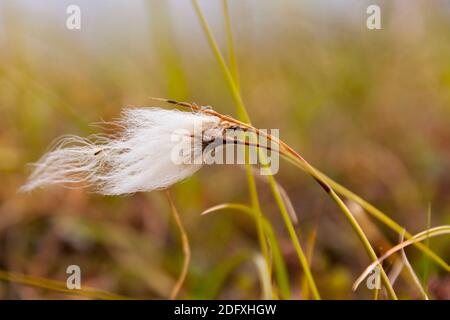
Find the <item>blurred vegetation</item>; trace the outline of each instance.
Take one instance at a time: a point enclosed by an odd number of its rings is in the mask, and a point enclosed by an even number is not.
[[[96,130],[89,123],[116,118],[125,105],[151,106],[150,95],[211,105],[223,114],[234,114],[233,103],[225,82],[207,44],[189,1],[130,1],[130,9],[125,11],[123,2],[77,1],[82,10],[82,30],[72,31],[65,29],[65,1],[48,1],[47,5],[55,10],[38,10],[36,2],[7,0],[0,3],[0,247],[0,270],[66,282],[66,267],[75,264],[81,266],[83,286],[134,298],[168,298],[181,270],[184,252],[164,192],[141,193],[125,197],[106,197],[94,195],[87,190],[72,190],[56,187],[28,194],[16,194],[27,175],[26,163],[36,161],[54,139],[63,134],[88,135]],[[339,5],[320,1],[316,3],[229,0],[242,95],[254,124],[258,128],[280,128],[280,137],[318,168],[376,205],[411,232],[416,233],[427,228],[427,211],[431,207],[431,226],[450,223],[450,7],[447,1],[378,1],[382,9],[382,30],[368,30],[365,25],[367,3],[363,1],[338,1]],[[255,225],[249,216],[238,212],[200,215],[203,210],[218,204],[232,202],[249,204],[249,197],[244,170],[236,166],[215,166],[204,168],[194,176],[172,188],[173,197],[189,237],[192,255],[187,278],[178,297],[201,299],[259,299],[262,293],[254,258],[259,249]],[[370,262],[348,223],[313,181],[288,163],[282,162],[277,179],[289,195],[299,219],[297,227],[303,247],[312,246],[312,270],[323,298],[334,299],[372,298],[373,292],[363,287],[351,292],[351,284]],[[256,179],[263,209],[275,232],[288,270],[293,299],[301,298],[302,276],[295,252],[265,180]],[[412,265],[434,299],[450,299],[450,276],[413,247],[405,251]],[[71,298],[56,291],[5,281],[0,283],[0,299]],[[398,241],[398,236],[370,219],[361,209],[356,216],[379,254]],[[222,50],[226,54],[226,36],[220,1],[201,2]],[[419,294],[406,275],[396,281],[395,289],[400,298],[420,298]],[[430,239],[429,246],[446,261],[450,261],[449,237]]]

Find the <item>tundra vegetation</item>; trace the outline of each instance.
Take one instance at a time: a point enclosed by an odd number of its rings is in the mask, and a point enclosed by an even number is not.
[[[449,299],[450,149],[450,46],[447,39],[450,28],[449,14],[438,1],[382,2],[382,29],[366,29],[366,2],[348,10],[298,2],[252,1],[152,1],[110,5],[104,0],[81,7],[81,29],[66,29],[64,8],[37,12],[30,0],[3,2],[0,7],[0,167],[0,298],[76,298],[119,299],[123,298],[280,299]],[[117,176],[105,193],[115,196],[96,195],[99,190],[53,186],[28,193],[17,193],[30,172],[25,165],[40,158],[54,139],[65,134],[87,137],[99,133],[114,135],[122,128],[105,127],[103,121],[116,121],[124,107],[180,108],[185,112],[215,112],[228,122],[254,131],[260,128],[279,128],[280,167],[276,176],[262,175],[253,166],[215,165],[187,172],[183,179],[170,179],[151,192],[134,192],[154,189],[152,183],[127,185],[127,176]],[[73,264],[81,268],[81,289],[66,288],[67,268]],[[196,110],[194,105],[151,100],[150,95],[213,107]],[[375,284],[366,282],[366,276],[380,275]],[[92,149],[94,156],[105,156],[104,151]]]

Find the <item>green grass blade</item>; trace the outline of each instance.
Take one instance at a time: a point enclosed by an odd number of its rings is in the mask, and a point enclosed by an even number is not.
[[[223,73],[229,87],[237,108],[238,117],[247,123],[251,123],[249,116],[238,88],[228,67],[223,57],[211,32],[209,26],[199,5],[197,0],[192,0],[193,5],[214,55]],[[296,234],[284,203],[277,187],[273,176],[268,176],[270,186],[285,223],[295,249],[302,267],[308,280],[308,283],[315,299],[320,299],[320,295],[314,280],[305,255]]]
[[[282,299],[290,299],[291,295],[290,290],[289,278],[284,260],[281,251],[280,246],[276,237],[273,229],[271,225],[267,219],[263,217],[262,220],[262,224],[266,235],[267,235],[271,250],[272,250],[272,257],[274,265],[275,274],[279,288]],[[243,204],[233,203],[227,203],[212,207],[203,212],[202,215],[208,214],[213,212],[227,209],[236,210],[254,217],[255,213],[256,214],[253,208]]]

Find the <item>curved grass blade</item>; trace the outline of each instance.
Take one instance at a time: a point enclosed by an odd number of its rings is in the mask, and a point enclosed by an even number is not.
[[[65,283],[60,281],[48,279],[40,277],[32,276],[11,272],[0,270],[0,280],[17,283],[18,284],[62,293],[70,295],[85,297],[93,299],[108,300],[120,300],[131,299],[121,295],[111,293],[104,291],[86,287],[82,289],[68,289]]]
[[[424,240],[428,238],[439,236],[439,235],[450,234],[450,226],[441,226],[428,229],[413,236],[408,240],[401,243],[395,246],[389,250],[382,256],[368,266],[365,270],[358,278],[355,282],[353,286],[353,290],[356,290],[360,284],[365,278],[373,269],[374,267],[393,254],[398,251],[405,247]]]
[[[274,265],[275,274],[279,288],[282,299],[290,299],[290,290],[289,279],[285,263],[284,262],[279,244],[270,223],[268,222],[266,218],[263,218],[262,221],[263,228],[265,229],[272,252],[272,256]],[[214,212],[227,209],[236,210],[251,216],[254,216],[255,214],[254,210],[249,206],[237,203],[227,203],[214,206],[201,213],[204,215]]]
[[[403,262],[406,268],[409,272],[412,278],[415,285],[416,285],[420,292],[424,300],[429,300],[429,299],[424,289],[421,284],[419,279],[411,265],[408,259],[404,250],[404,248],[400,249]],[[404,239],[403,233],[400,237],[400,241],[398,242],[402,243]],[[428,238],[425,240],[429,240],[429,236]]]
[[[173,300],[177,297],[180,290],[182,286],[185,281],[188,271],[191,255],[189,240],[186,232],[177,209],[168,189],[166,193],[174,219],[178,228],[180,232],[180,239],[181,239],[184,258],[182,269],[178,279],[170,295],[170,299]]]

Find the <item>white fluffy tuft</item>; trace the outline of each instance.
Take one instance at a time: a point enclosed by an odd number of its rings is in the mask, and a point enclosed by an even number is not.
[[[176,164],[171,157],[173,148],[177,142],[173,141],[172,136],[175,130],[183,129],[193,133],[195,126],[201,125],[204,130],[212,130],[212,132],[220,132],[220,118],[204,114],[154,108],[132,108],[123,110],[121,119],[111,124],[124,128],[121,133],[113,136],[93,136],[90,140],[74,136],[67,136],[60,139],[53,149],[42,157],[37,163],[33,164],[35,168],[21,191],[28,191],[41,187],[54,184],[64,184],[68,186],[90,186],[98,193],[108,195],[118,195],[164,188],[169,186],[191,175],[201,167],[200,163],[188,164]],[[201,140],[192,151],[196,157],[201,156]],[[188,147],[194,139],[203,139],[188,135]]]

